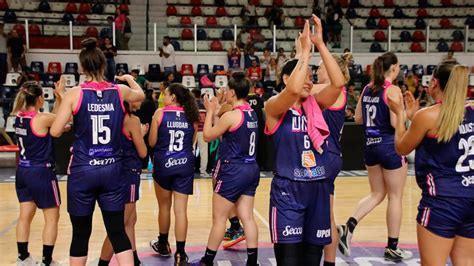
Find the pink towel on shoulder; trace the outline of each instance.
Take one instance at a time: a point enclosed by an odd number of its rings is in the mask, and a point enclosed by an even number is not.
[[[323,152],[321,146],[326,138],[329,136],[330,132],[327,125],[325,121],[321,110],[318,104],[313,96],[309,96],[302,104],[303,109],[305,112],[307,119],[307,132],[315,148],[319,153]]]

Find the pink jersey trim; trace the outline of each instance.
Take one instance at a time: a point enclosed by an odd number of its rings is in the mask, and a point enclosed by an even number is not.
[[[80,94],[78,102],[76,105],[76,106],[73,112],[73,115],[76,115],[79,111],[82,104],[83,96],[83,91],[81,88],[80,93]]]
[[[237,108],[235,109],[238,109],[240,111],[241,115],[241,119],[239,123],[240,124],[238,124],[235,126],[229,129],[229,132],[234,132],[239,129],[242,125],[244,121],[244,114],[242,110],[243,109]]]
[[[271,222],[272,240],[273,243],[278,243],[278,237],[277,220],[277,211],[276,207],[272,207]]]
[[[438,137],[438,135],[436,134],[427,134],[426,137],[428,138],[437,139]]]
[[[268,124],[265,124],[264,134],[265,133],[267,135],[273,135],[278,129],[282,123],[288,111],[285,111],[280,118],[274,128],[270,131],[268,128]]]
[[[56,206],[60,206],[59,193],[58,195],[57,185],[55,180],[52,180],[51,183],[52,183],[52,187],[55,200],[56,204]]]
[[[184,111],[184,108],[179,106],[165,106],[163,109],[163,111]]]
[[[107,82],[97,82],[89,81],[91,82],[87,82],[80,84],[80,87],[83,89],[104,90],[111,89],[116,86],[118,85],[112,85],[111,83]]]
[[[125,137],[129,140],[130,140],[131,142],[132,138],[128,133],[125,128],[125,126],[122,127],[122,132]],[[124,123],[122,124],[125,124],[125,121],[126,117],[124,117]],[[129,114],[125,114],[126,116]]]
[[[32,117],[31,116],[30,123],[30,127],[32,132],[36,137],[40,137],[41,138],[46,136],[47,134],[47,132],[43,134],[41,134],[34,129],[33,125],[33,121],[37,114],[36,111]]]
[[[383,99],[385,104],[388,105],[387,91],[388,89],[392,84],[390,81],[385,80],[383,86],[384,91],[383,92]]]
[[[253,110],[251,107],[248,103],[247,103],[240,105],[236,106],[233,108],[234,110],[237,109],[244,111]]]
[[[346,107],[347,99],[347,92],[345,87],[342,88],[343,91],[342,92],[344,97],[343,104],[342,102],[341,106],[337,107],[332,107],[332,106],[328,108],[329,110],[334,111],[338,111],[344,109]]]
[[[157,128],[159,129],[163,119],[164,113],[162,113],[160,117],[158,119]],[[163,108],[162,110],[164,111]]]

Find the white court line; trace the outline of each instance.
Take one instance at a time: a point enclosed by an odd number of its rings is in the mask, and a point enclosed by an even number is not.
[[[266,220],[254,207],[253,212],[258,219],[266,226],[268,230],[270,230],[269,228],[269,224],[267,220]]]
[[[226,260],[227,261],[217,261],[217,265],[220,266],[232,266],[232,263],[230,261]]]

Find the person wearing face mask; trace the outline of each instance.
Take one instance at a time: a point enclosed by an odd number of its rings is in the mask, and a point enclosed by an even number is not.
[[[162,59],[162,64],[164,68],[165,73],[171,73],[169,72],[175,73],[176,71],[175,55],[175,51],[173,45],[171,44],[170,37],[166,35],[163,39],[163,47],[159,48],[159,55]]]

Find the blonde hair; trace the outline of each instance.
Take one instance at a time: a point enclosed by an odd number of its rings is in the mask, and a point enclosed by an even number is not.
[[[443,91],[443,102],[440,107],[440,112],[437,120],[438,136],[438,143],[443,142],[449,142],[456,133],[460,124],[462,123],[465,113],[465,106],[468,84],[468,76],[469,70],[467,66],[442,63],[433,74],[433,77],[439,80],[441,90]],[[448,77],[446,82],[446,77]]]
[[[40,85],[35,81],[29,81],[24,83],[18,92],[15,98],[12,114],[16,114],[22,110],[26,109],[29,106],[34,106],[36,103],[37,98],[43,95],[43,91]]]
[[[346,52],[340,56],[336,54],[332,54],[333,57],[337,63],[340,68],[342,73],[343,73],[345,79],[345,83],[347,83],[350,79],[350,73],[348,67],[350,61],[353,60],[353,56],[352,53],[348,52]]]

